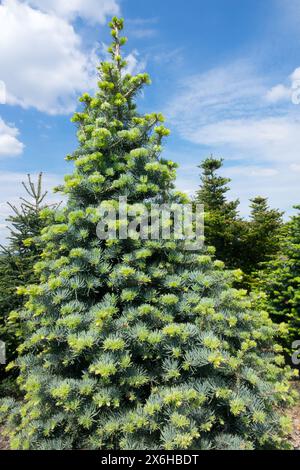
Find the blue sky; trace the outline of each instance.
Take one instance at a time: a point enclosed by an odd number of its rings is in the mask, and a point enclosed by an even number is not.
[[[45,174],[45,185],[50,188],[57,184],[65,173],[72,170],[63,158],[76,148],[75,126],[70,123],[70,117],[77,104],[77,98],[83,91],[92,90],[95,83],[95,65],[99,59],[105,57],[105,48],[110,39],[106,25],[112,14],[121,14],[126,19],[126,31],[129,41],[126,51],[131,72],[146,70],[150,73],[153,83],[139,99],[140,111],[163,111],[172,133],[165,147],[165,156],[179,163],[177,187],[192,194],[199,184],[199,171],[197,167],[203,158],[212,153],[225,159],[224,173],[232,178],[231,197],[239,197],[241,201],[240,212],[247,215],[249,198],[259,194],[269,198],[271,204],[290,214],[293,205],[300,202],[300,57],[300,0],[150,0],[2,0],[0,6],[0,109],[0,237],[5,237],[4,220],[8,213],[6,201],[16,202],[22,191],[20,182],[28,172],[35,174],[42,170]]]

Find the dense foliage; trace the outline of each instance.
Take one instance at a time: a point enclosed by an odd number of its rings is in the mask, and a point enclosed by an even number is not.
[[[267,199],[259,196],[251,200],[251,209],[249,222],[246,225],[246,231],[244,251],[244,260],[242,261],[241,268],[248,274],[255,273],[255,270],[259,270],[263,268],[263,263],[270,260],[279,250],[281,237],[284,229],[282,217],[283,213],[276,209],[269,208]]]
[[[282,424],[276,413],[276,406],[288,399],[288,372],[279,367],[281,360],[273,343],[275,329],[264,313],[252,311],[250,301],[243,292],[230,288],[232,274],[224,272],[222,264],[212,260],[208,253],[192,254],[183,250],[178,242],[126,240],[100,241],[95,237],[95,224],[99,219],[97,208],[100,201],[115,202],[120,195],[126,195],[131,205],[142,200],[159,202],[180,201],[182,197],[173,192],[174,164],[160,159],[162,137],[169,132],[161,125],[162,117],[158,114],[139,116],[133,99],[149,78],[145,74],[132,77],[123,72],[125,64],[120,55],[122,21],[115,18],[111,25],[114,41],[111,50],[114,62],[101,64],[99,90],[94,98],[83,95],[84,111],[74,116],[79,123],[79,149],[72,155],[76,168],[75,173],[67,178],[63,191],[69,195],[68,207],[56,215],[56,224],[43,230],[42,239],[46,246],[34,272],[40,272],[40,284],[23,289],[30,297],[22,316],[27,322],[30,333],[20,348],[21,387],[26,394],[26,401],[21,407],[21,419],[18,413],[9,415],[12,428],[12,446],[19,448],[211,448],[247,448],[282,445]]]
[[[19,449],[257,449],[286,447],[287,420],[280,415],[281,407],[293,401],[289,386],[292,370],[283,367],[283,359],[275,339],[278,329],[263,311],[254,311],[247,293],[231,287],[238,273],[224,270],[224,263],[213,260],[211,248],[196,252],[185,251],[183,241],[130,239],[101,240],[96,237],[96,225],[101,218],[98,205],[105,200],[107,207],[116,206],[119,196],[128,196],[128,210],[136,203],[186,202],[184,196],[174,191],[175,163],[161,159],[162,139],[168,134],[160,114],[139,115],[135,102],[136,96],[149,81],[148,74],[128,75],[120,49],[127,40],[119,35],[124,21],[114,18],[111,24],[113,43],[110,49],[113,61],[101,63],[99,89],[94,97],[82,95],[83,110],[73,116],[78,125],[79,148],[68,158],[76,163],[74,173],[66,178],[62,190],[68,197],[67,206],[55,213],[55,223],[42,230],[43,253],[34,270],[39,276],[38,284],[25,286],[21,293],[29,297],[21,316],[28,329],[25,340],[19,349],[20,385],[26,399],[20,404],[5,399],[0,409],[10,428],[11,447]]]
[[[267,199],[259,196],[251,200],[251,210],[249,220],[241,218],[238,211],[239,200],[229,201],[226,196],[229,189],[230,179],[218,175],[218,170],[223,166],[223,160],[215,158],[211,156],[203,161],[200,167],[202,171],[200,188],[196,196],[196,202],[204,204],[205,210],[205,243],[216,247],[216,257],[225,262],[228,268],[240,268],[245,275],[243,285],[249,289],[255,280],[258,271],[262,268],[262,263],[267,261],[278,252],[283,225],[282,214],[279,210],[269,208]]]
[[[257,289],[258,288],[267,295],[263,299],[263,303],[265,307],[269,312],[273,320],[277,323],[285,322],[287,325],[287,332],[284,345],[289,353],[293,350],[292,346],[294,341],[300,341],[300,212],[298,214],[292,217],[291,221],[287,224],[284,235],[282,238],[280,251],[274,259],[265,265],[265,269],[260,275]],[[300,210],[300,205],[295,209]]]
[[[205,240],[207,245],[215,246],[216,252],[216,257],[225,262],[227,267],[234,268],[240,267],[241,259],[243,255],[243,242],[242,238],[244,227],[243,221],[240,218],[238,212],[239,200],[232,201],[228,201],[226,195],[229,190],[228,184],[231,180],[221,176],[216,172],[223,166],[223,160],[211,157],[205,159],[200,166],[202,171],[200,188],[196,195],[196,202],[204,205],[205,215]]]
[[[8,363],[16,357],[17,347],[23,339],[23,328],[19,321],[19,316],[18,311],[22,306],[24,302],[24,296],[18,294],[17,289],[33,283],[37,282],[38,278],[33,269],[35,264],[39,259],[41,252],[41,248],[37,242],[42,228],[46,225],[46,221],[40,218],[41,211],[45,208],[44,201],[47,193],[42,191],[42,174],[40,174],[36,186],[28,174],[28,182],[22,184],[27,193],[28,199],[21,198],[20,208],[9,203],[12,213],[7,220],[9,227],[9,232],[8,243],[5,247],[1,247],[0,260],[0,339],[6,343],[6,358]],[[14,375],[5,373],[5,367],[3,364],[0,368],[0,375],[1,379],[0,394],[8,393],[9,382],[5,379],[12,379]],[[10,380],[11,386],[15,391],[15,384]]]

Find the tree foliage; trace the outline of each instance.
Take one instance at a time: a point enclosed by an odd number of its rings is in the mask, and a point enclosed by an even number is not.
[[[227,267],[232,268],[240,267],[240,261],[242,246],[241,233],[243,229],[243,223],[239,216],[238,212],[239,200],[232,201],[228,201],[226,195],[230,188],[227,186],[231,179],[220,176],[217,172],[223,166],[223,160],[210,156],[204,160],[200,166],[202,171],[201,180],[201,186],[196,195],[196,202],[204,205],[205,215],[205,239],[207,244],[215,247],[216,251],[216,257],[225,262]]]
[[[245,240],[245,250],[243,267],[245,272],[250,274],[262,268],[262,264],[270,260],[279,250],[281,237],[283,229],[283,221],[282,219],[283,213],[276,209],[273,209],[269,207],[267,199],[259,196],[251,200],[251,210],[249,223],[247,225],[247,230]]]
[[[40,174],[36,186],[29,174],[27,183],[22,183],[28,197],[27,199],[21,198],[20,207],[8,203],[13,213],[8,218],[9,230],[8,243],[5,247],[1,247],[0,260],[0,322],[1,340],[5,342],[6,346],[7,363],[11,361],[16,357],[16,349],[22,340],[23,330],[19,322],[19,310],[24,302],[24,296],[18,294],[17,289],[33,283],[37,282],[38,278],[34,270],[34,265],[39,259],[41,248],[37,242],[37,239],[46,222],[40,218],[41,211],[45,208],[44,201],[47,193],[42,191],[42,174]],[[4,373],[4,366],[1,366],[1,377],[12,377]],[[5,386],[7,389],[8,383],[4,381]],[[1,387],[2,391],[4,394],[4,387]]]
[[[196,202],[204,204],[205,212],[205,235],[206,243],[216,248],[216,257],[224,262],[228,268],[240,268],[246,276],[243,281],[245,287],[250,288],[256,276],[256,272],[261,269],[261,264],[267,261],[276,254],[279,248],[281,232],[283,227],[282,212],[269,208],[267,199],[259,196],[251,200],[251,211],[249,220],[242,219],[238,213],[239,200],[229,201],[226,196],[229,190],[230,179],[218,175],[218,170],[222,168],[223,160],[215,158],[211,156],[203,161],[200,167],[202,172],[200,189],[197,193]]]
[[[278,254],[272,260],[265,264],[265,268],[260,275],[258,285],[258,289],[265,293],[263,300],[263,304],[270,314],[273,320],[277,323],[285,322],[287,326],[287,329],[284,343],[286,350],[290,353],[292,350],[292,345],[294,341],[299,340],[300,324],[300,213],[297,213],[286,226],[284,235],[281,240],[281,248]],[[300,211],[300,205],[295,208]]]
[[[212,258],[210,249],[197,252],[186,251],[182,241],[166,240],[99,240],[96,236],[96,225],[100,219],[99,202],[115,206],[120,196],[127,196],[129,209],[137,202],[185,202],[184,196],[174,191],[175,164],[161,157],[163,137],[169,134],[159,113],[142,115],[137,111],[136,97],[150,80],[147,74],[129,75],[121,54],[123,21],[115,17],[110,25],[114,44],[109,48],[113,61],[101,63],[99,89],[94,97],[82,95],[83,110],[73,116],[78,125],[79,148],[68,158],[76,163],[74,173],[66,178],[62,190],[68,197],[67,206],[55,214],[55,223],[42,230],[43,252],[34,270],[39,274],[39,284],[24,287],[22,292],[29,297],[21,316],[28,328],[27,336],[19,349],[20,385],[25,395],[25,402],[19,406],[6,399],[0,408],[8,418],[12,448],[24,449],[243,449],[285,447],[286,418],[280,417],[280,407],[293,400],[288,383],[292,374],[289,368],[283,368],[279,349],[274,340],[277,330],[264,311],[254,311],[246,292],[231,288],[235,274],[224,270],[224,264]]]

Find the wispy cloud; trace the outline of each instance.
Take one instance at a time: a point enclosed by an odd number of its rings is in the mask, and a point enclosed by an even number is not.
[[[225,152],[227,158],[263,161],[282,161],[294,163],[300,160],[300,123],[299,108],[284,96],[283,104],[279,102],[283,99],[283,93],[278,93],[275,101],[275,93],[273,88],[273,99],[270,99],[270,89],[268,80],[259,76],[245,63],[237,63],[196,76],[188,77],[179,85],[174,97],[167,107],[167,114],[172,123],[182,137],[191,142],[205,146],[213,150]],[[297,77],[296,70],[291,77]]]
[[[292,162],[300,160],[300,118],[283,117],[248,119],[230,119],[206,125],[198,129],[188,131],[187,136],[192,142],[213,148],[222,153],[226,152],[227,159],[242,159],[246,160],[251,159],[258,162],[268,161],[275,162]]]
[[[140,73],[144,71],[146,67],[146,60],[142,59],[140,59],[138,50],[134,50],[126,56],[125,59],[127,63],[126,72],[130,74],[136,74]]]
[[[73,20],[79,17],[87,20],[92,23],[105,23],[108,16],[118,15],[120,11],[119,1],[115,0],[24,0],[24,2],[46,13],[54,14],[68,20]]]
[[[137,38],[137,39],[152,38],[158,34],[157,30],[152,28],[145,28],[141,29],[136,29],[131,32],[131,36]]]
[[[296,171],[300,165],[300,107],[293,104],[293,93],[297,93],[296,84],[298,79],[299,69],[295,70],[283,84],[272,84],[271,78],[259,75],[249,63],[242,61],[186,78],[178,86],[167,108],[167,114],[174,128],[184,140],[200,146],[202,154],[211,153],[223,156],[228,164],[228,174],[233,180],[233,192],[236,197],[240,193],[243,200],[242,210],[246,212],[249,198],[261,193],[270,197],[274,204],[287,210],[300,198],[299,175]],[[179,170],[180,180],[193,191],[199,184],[199,179],[190,171],[190,185],[186,184],[189,176]]]
[[[154,26],[156,26],[159,20],[156,16],[152,18],[140,18],[128,19],[126,22],[129,31],[130,37],[134,37],[138,39],[152,38],[158,34],[158,29]]]
[[[13,125],[5,123],[0,116],[0,159],[2,158],[13,157],[22,154],[24,148],[24,144],[19,140],[19,130]]]
[[[287,80],[288,84],[278,84],[273,87],[268,91],[266,96],[267,100],[273,103],[279,103],[284,101],[288,101],[294,104],[300,104],[300,67],[297,67]]]

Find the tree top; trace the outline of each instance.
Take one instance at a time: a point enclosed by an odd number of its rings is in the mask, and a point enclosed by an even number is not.
[[[121,47],[127,43],[127,38],[124,36],[120,36],[120,32],[124,29],[124,19],[116,17],[113,17],[112,21],[108,24],[111,29],[111,35],[113,38],[113,43],[109,46],[108,51],[112,56],[113,61],[115,62],[119,70],[120,70],[126,66],[126,62],[122,58],[121,51]]]

